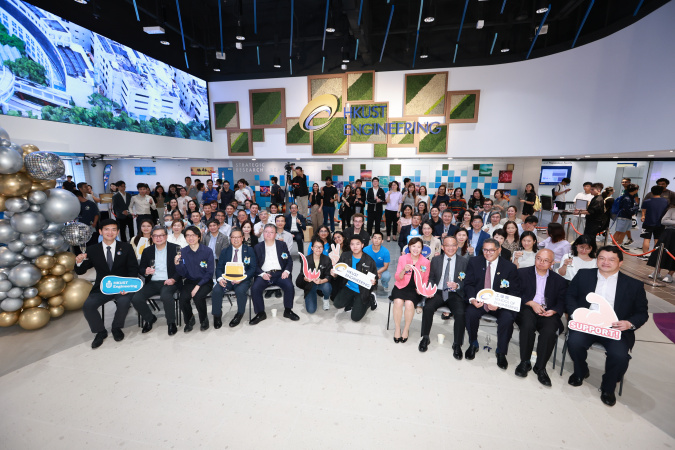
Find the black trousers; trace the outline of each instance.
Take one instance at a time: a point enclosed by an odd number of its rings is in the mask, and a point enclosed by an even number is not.
[[[334,306],[338,309],[351,306],[351,319],[356,322],[361,320],[365,315],[370,305],[362,301],[361,294],[356,292],[345,286],[339,291],[334,300]]]
[[[476,345],[479,323],[482,316],[486,314],[491,314],[497,318],[497,333],[498,337],[497,348],[497,352],[503,355],[507,355],[508,351],[508,346],[513,333],[513,326],[517,313],[513,311],[500,308],[495,311],[491,311],[487,312],[484,307],[476,308],[471,304],[466,305],[466,327],[470,345]]]
[[[343,231],[347,228],[351,226],[351,219],[354,214],[354,212],[350,209],[344,209],[340,214],[340,216],[342,220],[342,229]]]
[[[127,242],[131,240],[134,236],[133,217],[130,215],[125,216],[123,215],[117,218],[118,228],[119,226],[120,240],[123,242]],[[129,236],[127,240],[125,229],[126,230],[128,228],[129,232]]]
[[[549,317],[538,316],[530,306],[525,305],[518,315],[518,322],[520,329],[520,357],[521,361],[529,361],[533,352],[536,336],[536,332],[539,332],[539,337],[537,345],[537,358],[534,366],[538,369],[544,369],[553,351],[557,337],[557,332],[559,324],[559,317],[556,315]]]
[[[397,234],[397,228],[398,216],[397,218],[398,211],[385,210],[385,214],[386,232],[388,238],[392,235],[391,231],[393,230],[393,235],[396,236]]]
[[[302,254],[304,251],[304,234],[301,230],[296,232],[289,232],[293,235],[293,239],[296,243],[298,247],[298,251]]]
[[[97,309],[110,301],[115,301],[117,306],[112,324],[112,328],[123,328],[126,317],[130,307],[133,294],[119,295],[106,295],[99,292],[90,293],[83,306],[83,312],[93,334],[98,333],[106,330],[101,316]]]
[[[213,287],[212,283],[207,283],[201,286],[194,297],[193,297],[191,292],[197,284],[197,281],[193,280],[185,279],[181,288],[179,301],[186,323],[193,317],[192,307],[190,301],[193,300],[197,309],[199,317],[199,321],[202,322],[207,319],[207,313],[206,298]]]
[[[376,207],[374,206],[368,206],[367,213],[368,211],[367,220],[367,230],[368,234],[372,236],[373,226],[375,227],[375,231],[380,231],[380,226],[382,215],[382,208],[381,204]]]
[[[466,305],[466,301],[455,292],[448,292],[448,301],[443,301],[442,292],[439,290],[433,297],[427,300],[423,309],[421,333],[422,337],[429,336],[432,325],[434,313],[438,309],[443,306],[447,307],[452,311],[454,318],[454,339],[453,343],[461,346],[464,341],[464,334],[466,323],[465,317]]]
[[[574,374],[583,378],[588,369],[588,365],[586,361],[588,349],[596,342],[600,343],[605,347],[607,356],[605,366],[605,372],[602,378],[601,391],[614,393],[617,384],[621,379],[627,370],[631,358],[629,354],[630,349],[629,345],[625,339],[619,340],[615,340],[594,335],[570,330],[568,337],[568,351],[574,363]]]
[[[583,234],[591,237],[595,239],[597,235],[602,232],[604,228],[603,226],[603,222],[599,221],[591,220],[587,217],[586,218],[585,228]]]
[[[261,276],[256,276],[252,284],[251,291],[252,300],[254,308],[254,312],[257,314],[265,311],[265,308],[263,296],[264,289],[273,285],[281,288],[283,292],[283,302],[285,308],[292,309],[295,292],[295,290],[290,274],[288,278],[282,279],[281,276],[283,272],[280,269],[279,271],[273,272],[269,281],[264,280]]]
[[[160,299],[163,303],[167,324],[176,324],[176,319],[174,297],[174,293],[178,290],[179,285],[175,283],[172,285],[165,285],[164,280],[160,281],[153,281],[151,280],[144,285],[142,289],[134,294],[131,302],[136,310],[146,322],[150,321],[153,315],[147,303],[147,299],[156,295],[160,295]]]

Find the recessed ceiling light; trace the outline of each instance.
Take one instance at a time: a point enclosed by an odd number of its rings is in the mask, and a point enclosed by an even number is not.
[[[653,155],[646,155],[649,157],[653,157],[656,155],[651,154]]]
[[[297,161],[301,160],[299,159],[301,158],[296,158]]]
[[[243,45],[241,41],[237,41],[235,44],[236,49],[240,50],[243,49]]]
[[[671,150],[668,152],[672,152],[670,153],[675,152],[675,150]]]
[[[435,17],[431,16],[428,16],[424,18],[424,22],[429,23],[431,23],[435,21]]]
[[[87,4],[88,2],[88,0],[73,0],[76,2],[82,4]]]
[[[274,68],[281,68],[281,62],[279,57],[275,57],[273,65]]]
[[[617,159],[620,157],[616,156],[613,156],[613,159]]]
[[[449,157],[446,159],[451,160],[453,159],[453,157]]]
[[[254,161],[258,160],[255,158],[250,159],[253,161]]]
[[[215,73],[216,72],[220,72],[221,70],[221,69],[216,67],[216,68],[213,69]]]
[[[565,157],[564,156],[560,156],[560,159],[564,159]]]
[[[161,40],[160,43],[161,44],[166,46],[170,45],[170,42],[165,40]]]
[[[348,67],[347,64],[342,64],[341,67],[342,70],[347,70]]]
[[[583,157],[587,158],[591,158],[590,157],[589,155],[587,155]]]

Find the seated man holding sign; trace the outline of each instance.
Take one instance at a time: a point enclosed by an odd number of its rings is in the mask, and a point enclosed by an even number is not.
[[[342,253],[330,273],[335,280],[333,288],[334,300],[334,305],[336,309],[345,308],[345,312],[351,310],[351,319],[356,322],[361,320],[365,315],[369,306],[373,310],[378,306],[371,294],[376,288],[378,270],[375,261],[368,255],[363,252],[363,242],[359,236],[353,235],[349,243],[350,250]],[[360,274],[354,274],[354,270]],[[368,279],[366,283],[364,278]]]
[[[497,317],[497,331],[498,339],[496,353],[498,367],[505,370],[509,367],[506,358],[509,343],[513,333],[513,324],[520,308],[520,300],[517,309],[511,309],[501,308],[477,298],[480,290],[486,290],[494,296],[498,294],[519,297],[521,292],[520,282],[515,264],[506,259],[499,256],[501,248],[499,242],[491,237],[483,241],[482,254],[470,259],[468,264],[465,285],[465,292],[470,304],[466,310],[466,325],[469,341],[469,346],[465,353],[465,358],[472,361],[478,348],[478,342],[477,337],[480,318],[487,313]]]
[[[102,237],[102,242],[87,247],[87,252],[77,255],[75,273],[82,275],[93,266],[96,271],[96,280],[88,297],[83,306],[83,312],[92,332],[96,334],[92,344],[92,348],[97,348],[101,345],[108,334],[106,330],[98,308],[110,301],[116,301],[117,307],[112,324],[112,333],[116,342],[125,339],[122,329],[131,304],[132,294],[124,292],[114,295],[106,295],[101,292],[101,282],[105,276],[138,277],[138,263],[131,244],[115,240],[118,233],[118,223],[112,219],[106,219],[101,222],[99,232]]]
[[[520,329],[520,353],[521,361],[515,371],[516,376],[526,377],[529,371],[533,370],[541,384],[550,387],[551,381],[545,369],[548,361],[553,351],[558,335],[564,328],[560,317],[565,311],[565,297],[567,290],[567,282],[562,276],[550,270],[555,258],[554,253],[548,249],[543,249],[538,251],[535,257],[535,265],[517,270],[522,289],[521,300],[521,309],[516,320]],[[536,361],[533,369],[530,362],[537,332],[539,332]]]
[[[644,325],[648,319],[648,304],[643,283],[618,271],[623,263],[623,255],[617,246],[605,246],[599,250],[597,260],[598,269],[581,269],[571,282],[566,297],[566,305],[567,311],[575,321],[591,322],[587,319],[596,311],[600,312],[605,308],[596,302],[592,304],[587,301],[587,295],[592,292],[604,298],[615,313],[617,321],[591,328],[595,329],[610,325],[612,329],[620,331],[621,335],[619,340],[573,329],[571,322],[568,340],[569,353],[574,363],[574,372],[567,382],[573,386],[581,386],[589,374],[587,362],[587,350],[596,342],[602,343],[607,355],[605,370],[601,385],[601,399],[604,404],[612,407],[616,402],[615,392],[616,386],[627,370],[630,358],[629,352],[635,343],[634,331]]]

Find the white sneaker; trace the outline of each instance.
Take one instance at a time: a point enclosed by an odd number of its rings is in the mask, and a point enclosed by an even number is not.
[[[655,278],[653,277],[653,273],[651,273],[647,276],[651,279]],[[664,278],[660,275],[658,275],[657,279],[661,280]]]
[[[330,307],[330,300],[328,299],[323,299],[323,310],[328,311]]]
[[[662,281],[668,283],[672,283],[673,281],[673,279],[671,275],[669,274],[662,278]]]

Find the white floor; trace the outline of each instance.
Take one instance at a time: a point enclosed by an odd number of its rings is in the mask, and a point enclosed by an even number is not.
[[[566,385],[572,362],[567,362],[563,376],[547,366],[554,387],[544,389],[533,374],[522,380],[513,374],[518,361],[517,330],[510,348],[508,371],[498,369],[493,352],[480,351],[474,361],[452,359],[452,322],[443,323],[437,315],[432,331],[434,340],[425,355],[417,351],[421,316],[415,316],[408,343],[394,344],[392,330],[386,331],[387,303],[382,296],[377,311],[369,311],[361,323],[353,323],[345,312],[319,310],[313,316],[305,313],[302,296],[296,295],[296,310],[301,318],[298,323],[268,314],[271,307],[283,308],[281,299],[267,299],[268,320],[254,327],[245,322],[231,330],[227,325],[234,313],[225,300],[224,328],[167,336],[163,312],[151,333],[142,336],[133,312],[127,317],[126,339],[118,344],[110,336],[97,351],[89,348],[92,337],[80,312],[71,313],[30,334],[15,328],[0,329],[2,361],[0,383],[2,449],[211,448],[350,449],[447,448],[672,448],[675,444],[675,346],[649,321],[640,331],[625,381],[624,392],[613,409],[600,403],[598,389],[605,355],[590,352],[591,377],[579,389]],[[675,312],[675,307],[650,295],[651,312]],[[495,328],[485,324],[478,338],[483,346],[487,334],[495,335]],[[443,346],[434,341],[439,331],[449,336]],[[112,321],[112,304],[105,322]]]

